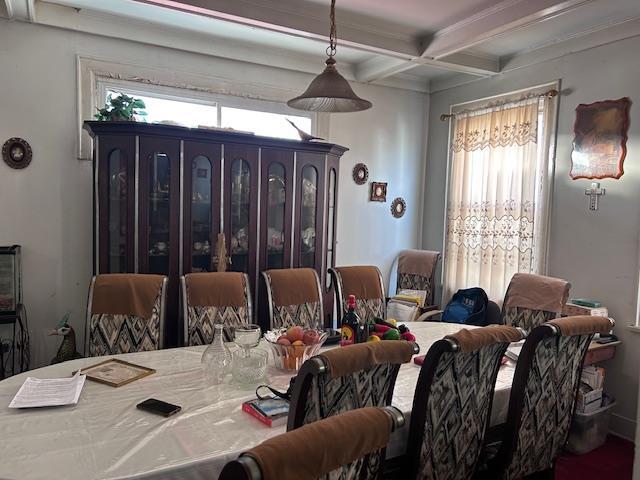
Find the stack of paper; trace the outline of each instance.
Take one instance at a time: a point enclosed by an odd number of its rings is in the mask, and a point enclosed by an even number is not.
[[[46,379],[39,379],[31,377],[27,378],[9,405],[9,408],[25,408],[68,405],[77,403],[85,381],[86,377],[78,371],[72,378]]]

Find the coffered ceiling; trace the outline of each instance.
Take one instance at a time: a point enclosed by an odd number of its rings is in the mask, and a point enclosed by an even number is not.
[[[337,0],[337,17],[339,44],[337,57],[341,71],[350,79],[429,91],[469,81],[597,45],[640,34],[640,0]],[[314,73],[321,70],[327,40],[329,0],[0,0],[6,8],[0,14],[11,18],[167,46],[192,51]]]

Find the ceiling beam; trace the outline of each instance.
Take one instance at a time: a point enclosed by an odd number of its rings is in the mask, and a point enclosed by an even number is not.
[[[8,17],[10,19],[31,22],[35,22],[35,11],[34,0],[4,0]]]
[[[376,81],[408,71],[419,66],[428,66],[448,71],[484,77],[499,73],[499,59],[495,57],[481,57],[465,53],[459,53],[439,60],[417,57],[407,60],[378,56],[355,65],[354,71],[356,80],[367,83]]]
[[[354,71],[356,80],[362,82],[369,83],[401,73],[416,67],[418,64],[410,60],[399,59],[381,56],[377,56],[355,65]]]
[[[596,0],[505,0],[495,6],[480,12],[464,20],[439,31],[424,41],[424,50],[421,56],[436,59],[447,57],[510,32],[539,23],[554,17],[568,13],[583,6],[591,3]]]
[[[213,6],[211,0],[133,0],[139,3],[143,3],[248,26],[277,32],[289,35],[328,42],[329,22],[329,10],[325,4],[306,3],[303,10],[297,1],[280,0],[276,2],[264,0],[259,3],[254,3],[247,0],[217,0]],[[387,28],[361,25],[354,21],[340,21],[349,15],[337,12],[338,45],[344,45],[368,52],[408,59],[421,53],[418,43],[412,36],[398,31],[391,31]]]

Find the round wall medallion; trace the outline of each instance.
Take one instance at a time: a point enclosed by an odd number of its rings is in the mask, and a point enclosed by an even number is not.
[[[391,205],[391,211],[392,215],[396,218],[400,218],[405,214],[406,210],[406,202],[400,197],[396,197],[393,201]]]
[[[5,142],[2,147],[2,156],[4,160],[11,168],[18,169],[22,169],[26,167],[30,164],[32,157],[32,150],[29,144],[24,139],[18,138],[11,138]]]
[[[352,176],[355,183],[359,185],[365,184],[368,178],[369,173],[366,165],[362,163],[359,163],[354,166],[352,173]]]

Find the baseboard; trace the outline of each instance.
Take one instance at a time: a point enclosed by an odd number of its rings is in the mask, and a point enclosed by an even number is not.
[[[611,416],[610,426],[609,429],[611,433],[635,443],[636,426],[636,422],[634,419],[630,419],[621,415],[613,413]]]

